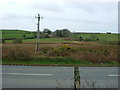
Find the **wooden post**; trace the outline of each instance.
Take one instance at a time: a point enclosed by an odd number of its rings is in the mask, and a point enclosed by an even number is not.
[[[80,90],[80,77],[79,68],[80,67],[76,66],[74,68],[74,86],[75,90]]]
[[[40,19],[40,15],[38,14],[37,20],[38,18],[37,30],[37,40],[35,49],[35,53],[39,52],[39,41],[40,37],[39,26]]]

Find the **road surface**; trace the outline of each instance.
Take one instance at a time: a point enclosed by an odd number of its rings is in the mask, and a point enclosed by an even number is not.
[[[11,66],[5,65],[3,66],[2,67],[2,88],[74,88],[74,72],[73,67],[57,67],[39,66]],[[118,67],[79,67],[80,70],[80,74],[81,88],[92,88],[95,86],[95,88],[118,88]],[[94,83],[94,86],[93,85]]]
[[[80,67],[80,71],[81,81],[81,87],[84,87],[89,88],[87,87],[92,88],[93,88],[93,84],[92,86],[86,84],[89,83],[90,84],[95,83],[95,87],[98,88],[118,88],[118,76],[120,78],[118,75],[118,67]]]
[[[61,87],[66,88],[73,88],[73,68],[71,67],[53,67],[37,66],[4,66],[2,67],[3,71],[2,80],[3,85],[2,83],[3,88],[63,88]]]

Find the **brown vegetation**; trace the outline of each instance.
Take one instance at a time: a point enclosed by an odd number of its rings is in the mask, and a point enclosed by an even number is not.
[[[19,60],[20,59],[24,59],[22,60],[28,59],[28,57],[33,56],[37,56],[54,57],[60,57],[60,56],[64,57],[68,57],[77,58],[81,60],[89,61],[93,63],[103,63],[107,62],[118,61],[118,54],[120,51],[118,50],[118,46],[105,46],[93,43],[94,44],[88,43],[76,43],[78,42],[74,43],[70,43],[66,44],[65,42],[60,42],[56,44],[55,43],[49,44],[43,43],[45,44],[40,44],[40,51],[39,49],[40,53],[38,54],[33,53],[35,52],[35,44],[3,44],[2,49],[3,49],[2,52],[2,56],[5,57],[13,58],[14,56],[15,58],[19,57]],[[20,58],[20,57],[23,57],[24,58]]]

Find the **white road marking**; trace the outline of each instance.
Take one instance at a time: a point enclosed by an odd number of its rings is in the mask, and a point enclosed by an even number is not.
[[[24,73],[3,73],[1,74],[5,74],[16,75],[27,75],[40,76],[54,76],[51,74],[36,74]]]
[[[113,74],[107,76],[115,77],[116,76],[116,77],[120,76],[120,75],[115,74],[117,75],[112,75]]]

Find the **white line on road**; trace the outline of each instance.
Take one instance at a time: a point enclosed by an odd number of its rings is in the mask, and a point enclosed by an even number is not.
[[[115,77],[116,76],[116,77],[120,76],[120,75],[112,75],[113,74],[107,76]]]
[[[16,75],[27,75],[40,76],[54,76],[51,74],[35,74],[23,73],[1,73],[3,74]]]

